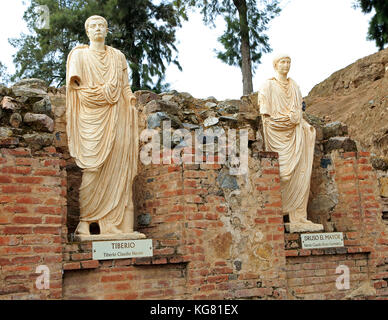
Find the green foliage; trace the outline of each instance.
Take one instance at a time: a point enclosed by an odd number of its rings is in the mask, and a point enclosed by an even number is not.
[[[259,1],[253,0],[177,0],[175,2],[178,7],[194,7],[199,8],[203,16],[206,25],[214,26],[215,20],[218,16],[222,16],[225,20],[226,24],[226,29],[223,34],[218,40],[224,46],[224,51],[216,51],[218,58],[229,65],[242,67],[242,61],[241,46],[242,38],[241,36],[244,31],[248,31],[249,39],[249,46],[253,72],[259,63],[263,53],[270,53],[271,49],[268,42],[269,38],[265,33],[268,28],[269,23],[280,11],[278,0],[264,0]],[[246,10],[245,17],[247,21],[247,30],[242,29],[241,12],[240,8],[246,6]]]
[[[10,76],[7,72],[7,68],[1,61],[0,64],[0,83],[7,85],[8,84],[10,80]]]
[[[16,66],[16,73],[13,77],[13,81],[23,77],[35,77],[45,79],[48,83],[60,86],[65,83],[67,54],[77,45],[89,43],[84,27],[85,20],[92,15],[101,15],[108,21],[109,27],[106,43],[122,51],[126,57],[131,70],[132,84],[133,90],[146,89],[162,90],[169,85],[164,84],[164,74],[167,64],[172,63],[181,68],[176,56],[177,50],[174,44],[176,29],[181,26],[181,20],[186,18],[178,12],[170,1],[159,1],[157,5],[149,0],[32,0],[24,15],[24,19],[27,23],[31,34],[23,34],[17,39],[10,39],[9,42],[19,50],[14,57],[14,62]],[[49,9],[49,28],[39,28],[37,21],[36,7],[46,4]]]
[[[368,34],[367,39],[376,42],[376,46],[381,50],[383,50],[386,43],[388,43],[388,0],[358,0],[355,6],[356,8],[360,7],[363,13],[370,13],[374,8],[375,14],[372,18],[369,24]]]

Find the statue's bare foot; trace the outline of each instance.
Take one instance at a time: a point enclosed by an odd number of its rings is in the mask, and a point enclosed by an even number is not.
[[[84,221],[80,221],[75,231],[75,234],[80,235],[90,235],[89,227],[89,223]]]

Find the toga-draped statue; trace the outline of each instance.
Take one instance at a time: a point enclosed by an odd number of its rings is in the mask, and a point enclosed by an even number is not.
[[[291,60],[289,56],[284,54],[276,56],[273,61],[273,65],[276,72],[276,76],[264,82],[258,91],[260,110],[263,121],[263,128],[266,150],[279,153],[279,164],[283,209],[283,213],[289,215],[290,227],[290,232],[318,231],[323,230],[323,226],[307,220],[307,207],[309,195],[316,132],[314,127],[308,124],[302,117],[302,96],[299,88],[295,81],[286,77],[290,69]]]
[[[107,21],[103,17],[97,16],[91,16],[86,20],[85,25],[86,32],[90,40],[90,45],[81,45],[74,48],[68,56],[66,80],[67,84],[66,99],[66,112],[68,143],[70,155],[75,158],[76,163],[83,171],[81,187],[79,191],[80,215],[80,221],[76,230],[76,235],[83,237],[86,241],[90,235],[89,226],[92,221],[98,223],[100,230],[100,236],[105,235],[127,236],[126,239],[145,238],[143,234],[133,231],[134,211],[132,196],[132,184],[137,171],[138,151],[138,115],[135,107],[136,99],[130,88],[128,77],[127,63],[124,55],[120,51],[104,44],[108,29]]]

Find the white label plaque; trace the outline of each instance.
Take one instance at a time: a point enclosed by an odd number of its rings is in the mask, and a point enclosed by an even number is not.
[[[344,247],[343,234],[342,232],[335,232],[333,233],[319,233],[301,234],[301,238],[302,246],[303,249],[316,249],[323,248],[340,247]]]
[[[129,240],[107,241],[96,241],[92,242],[93,261],[94,260],[121,259],[125,258],[146,257],[152,257],[153,255],[152,239],[146,239],[142,240]]]

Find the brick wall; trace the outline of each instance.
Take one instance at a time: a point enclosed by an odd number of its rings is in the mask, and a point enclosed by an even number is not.
[[[358,298],[387,298],[387,246],[385,226],[381,219],[379,204],[373,197],[376,181],[369,165],[367,153],[332,153],[333,165],[331,169],[341,196],[332,217],[335,231],[344,231],[346,248],[315,250],[301,250],[298,234],[284,233],[281,203],[277,154],[261,152],[257,157],[249,158],[250,176],[228,176],[223,165],[152,165],[143,167],[135,182],[138,230],[153,239],[154,256],[150,258],[92,261],[91,243],[67,242],[65,202],[66,178],[63,161],[53,147],[32,156],[29,149],[3,149],[1,151],[1,246],[1,299],[101,299],[234,299],[239,298],[286,299],[343,299],[370,279],[377,292],[370,297],[364,292]],[[336,268],[342,264],[350,267],[350,290],[338,291],[335,286]],[[50,268],[50,290],[38,290],[35,285],[36,267],[43,264]],[[220,176],[235,180],[234,188],[222,185]],[[352,177],[357,183],[347,183]],[[345,215],[351,209],[352,214]]]
[[[39,154],[32,155],[29,149],[20,148],[10,149],[4,148],[0,150],[0,294],[0,299],[60,299],[62,295],[62,253],[64,242],[63,236],[66,232],[65,210],[66,200],[66,173],[63,167],[64,163],[53,147],[49,147]],[[41,276],[41,272],[35,273],[40,265],[48,266],[50,273],[50,289],[39,290],[35,284],[37,277]]]
[[[341,195],[332,217],[334,231],[344,231],[345,247],[308,250],[301,249],[299,234],[284,233],[281,203],[277,154],[262,152],[257,157],[249,159],[250,174],[248,180],[243,176],[235,176],[237,188],[233,189],[223,188],[219,178],[225,168],[221,165],[151,165],[143,168],[136,181],[137,229],[152,238],[155,250],[152,258],[99,261],[91,261],[91,243],[68,243],[65,255],[64,298],[111,298],[136,299],[140,298],[217,299],[376,299],[386,298],[386,237],[377,202],[361,188],[365,185],[369,186],[368,191],[373,195],[375,184],[374,174],[369,170],[368,153],[331,153],[333,165],[330,169]],[[350,277],[350,288],[338,291],[335,280],[341,275],[335,271],[342,265],[349,267]],[[347,176],[352,175],[348,167],[369,173],[358,176],[357,182],[349,186]],[[148,270],[154,270],[159,275],[147,283]],[[373,208],[375,215],[365,215],[368,208]],[[354,193],[361,194],[359,201],[352,197]],[[127,273],[134,279],[128,283]],[[352,214],[344,214],[353,207]],[[360,218],[364,225],[360,227]],[[162,278],[164,287],[160,287]]]
[[[341,254],[344,250],[332,250],[306,250],[299,255],[294,257],[290,256],[287,259],[287,283],[289,299],[298,299],[321,300],[335,299],[337,300],[345,298],[349,293],[358,288],[366,281],[368,281],[368,253],[355,253]],[[336,285],[336,279],[344,273],[339,268],[337,273],[337,268],[343,266],[347,266],[349,271],[349,290],[339,290]],[[362,293],[362,298],[374,298],[369,297]]]
[[[63,95],[52,99],[56,123],[55,132],[55,148],[50,147],[32,154],[29,149],[15,148],[16,140],[3,139],[0,157],[0,299],[288,299],[388,298],[388,244],[386,227],[382,221],[375,173],[370,164],[368,153],[346,152],[335,150],[327,154],[317,140],[312,186],[311,201],[319,208],[326,200],[325,196],[334,190],[335,205],[322,211],[310,209],[309,219],[325,224],[325,231],[344,231],[345,248],[317,250],[303,250],[300,246],[298,234],[288,234],[284,229],[277,154],[260,151],[260,142],[250,133],[249,175],[231,176],[227,164],[183,164],[139,165],[139,173],[134,183],[137,230],[144,233],[153,240],[154,254],[153,258],[107,260],[99,261],[92,260],[91,242],[73,243],[71,235],[78,221],[77,186],[80,182],[80,172],[68,155],[65,145]],[[336,267],[341,264],[350,267],[350,290],[338,291],[335,286]],[[50,272],[50,289],[36,289],[35,281],[39,275],[35,269],[40,265],[48,265]],[[236,127],[244,127],[248,123],[258,123],[250,108],[249,117]],[[139,106],[141,128],[146,127],[145,106]],[[139,95],[139,101],[146,97],[144,104],[161,97],[147,93]],[[200,103],[190,98],[181,105]],[[191,158],[192,148],[186,148],[187,157]],[[242,115],[245,109],[239,108]]]
[[[155,255],[151,258],[98,261],[91,260],[91,243],[74,243],[66,247],[64,270],[64,299],[89,298],[96,294],[89,286],[90,281],[96,284],[92,288],[100,288],[100,294],[107,298],[159,298],[216,299],[261,298],[277,299],[286,297],[285,285],[286,277],[283,267],[285,263],[284,248],[284,232],[282,223],[281,202],[279,194],[279,174],[277,154],[262,152],[257,159],[251,159],[250,169],[261,169],[250,174],[248,184],[243,176],[236,179],[238,189],[234,190],[224,189],[215,182],[224,168],[220,164],[208,165],[151,165],[143,169],[136,182],[137,196],[138,230],[145,233],[153,240]],[[124,285],[127,276],[134,279],[133,284]],[[101,277],[106,273],[110,274],[103,281]]]

